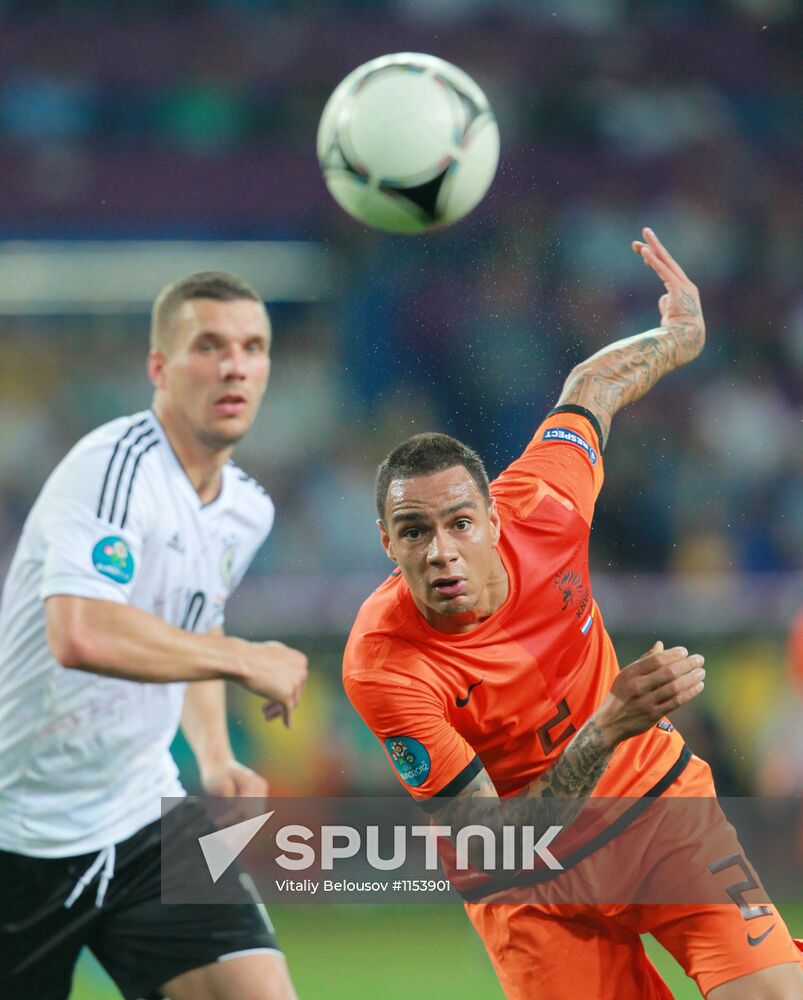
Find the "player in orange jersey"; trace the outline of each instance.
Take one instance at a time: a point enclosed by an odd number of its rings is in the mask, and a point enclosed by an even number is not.
[[[344,685],[353,705],[383,744],[402,784],[437,817],[454,814],[454,804],[502,799],[525,824],[534,799],[597,797],[715,796],[709,767],[689,750],[665,715],[698,695],[703,687],[702,657],[660,645],[621,671],[592,593],[588,567],[588,543],[594,504],[603,480],[602,452],[615,411],[641,397],[664,375],[697,357],[704,344],[704,325],[698,291],[650,229],[632,247],[665,284],[660,327],[607,346],[571,371],[559,400],[523,454],[490,485],[480,458],[469,448],[443,434],[419,434],[397,447],[380,467],[376,482],[381,544],[399,569],[367,599],[356,618],[344,657]],[[675,955],[709,1000],[790,1000],[803,997],[799,951],[773,906],[752,906],[739,896],[733,903],[706,905],[580,905],[467,903],[468,914],[483,939],[507,997],[592,998],[596,1000],[664,1000],[672,996],[645,955],[639,935],[649,931]],[[614,835],[599,853],[622,841]]]

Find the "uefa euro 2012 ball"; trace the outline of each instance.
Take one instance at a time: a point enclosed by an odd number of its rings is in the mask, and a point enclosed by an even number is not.
[[[317,152],[324,179],[334,199],[352,216],[373,228],[400,233],[420,233],[443,227],[463,217],[481,201],[493,179],[499,158],[499,134],[495,116],[483,91],[465,72],[438,57],[416,53],[398,53],[377,58],[358,67],[339,84],[325,106],[318,129]]]

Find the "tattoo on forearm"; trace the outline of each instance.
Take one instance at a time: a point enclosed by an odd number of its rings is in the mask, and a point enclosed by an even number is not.
[[[528,795],[539,797],[579,797],[588,796],[601,778],[613,754],[613,749],[605,746],[601,733],[593,721],[589,721],[580,730],[569,745],[555,762],[541,777],[538,783]]]
[[[438,822],[450,825],[454,831],[477,823],[500,834],[504,826],[511,825],[520,829],[535,822],[545,828],[553,824],[565,826],[574,820],[604,773],[613,754],[613,748],[606,746],[598,727],[589,720],[553,764],[519,796],[499,801],[489,781],[476,779],[459,797],[445,800],[437,818]],[[497,835],[497,844],[502,845],[502,837]]]
[[[690,319],[679,319],[667,328],[646,333],[611,345],[580,365],[562,392],[560,403],[574,403],[592,411],[599,420],[605,445],[613,415],[624,406],[641,398],[665,374],[689,362],[700,352],[704,339],[704,328],[700,311],[693,297],[684,292],[680,297],[681,306]]]

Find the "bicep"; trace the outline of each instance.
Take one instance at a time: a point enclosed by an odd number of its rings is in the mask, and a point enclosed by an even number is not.
[[[78,646],[78,638],[82,624],[84,599],[66,595],[55,595],[46,598],[44,602],[47,640],[51,653],[56,660],[66,667],[77,665],[79,659]]]
[[[103,642],[104,635],[110,631],[119,632],[128,616],[129,607],[116,602],[65,594],[53,594],[44,599],[46,634],[51,653],[57,661],[66,667],[81,667],[95,656],[94,650]]]

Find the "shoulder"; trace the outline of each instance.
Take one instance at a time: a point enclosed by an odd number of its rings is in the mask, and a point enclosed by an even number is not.
[[[275,509],[273,501],[266,489],[253,477],[230,461],[224,468],[226,479],[226,489],[230,491],[230,502],[229,507],[233,515],[256,533],[266,536],[272,528],[275,516]]]
[[[232,489],[237,493],[239,498],[245,498],[251,502],[266,507],[273,507],[273,502],[268,492],[260,482],[232,462],[227,462],[226,467],[226,472],[232,485]]]
[[[128,416],[121,417],[100,426],[89,432],[76,443],[61,464],[85,463],[94,459],[101,460],[105,457],[107,464],[112,455],[117,455],[130,449],[138,451],[152,441],[158,440],[159,436],[156,424],[148,410]]]
[[[402,600],[403,581],[395,576],[391,576],[372,593],[359,610],[345,647],[343,662],[343,684],[353,703],[367,699],[391,697],[395,700],[407,701],[421,697],[431,699],[435,693],[435,686],[426,649],[411,636],[410,631],[414,626],[406,602]]]
[[[141,470],[151,467],[147,457],[156,452],[162,438],[149,410],[133,415],[116,419],[93,430],[78,441],[54,471],[49,484],[51,489],[62,495],[78,496],[96,501],[97,517],[112,520],[112,513],[122,512],[132,492],[135,480],[148,476]]]
[[[522,454],[491,483],[491,492],[498,502],[507,506],[515,516],[528,520],[545,496],[550,495],[573,508],[589,526],[594,505],[603,481],[603,467],[596,419],[583,408],[567,405],[554,408],[542,422]]]
[[[374,631],[350,637],[344,656],[343,671],[343,683],[345,691],[353,706],[369,725],[380,723],[393,729],[401,715],[409,719],[418,719],[435,714],[439,716],[445,711],[443,693],[437,689],[427,662],[419,649],[394,634],[382,634]]]

